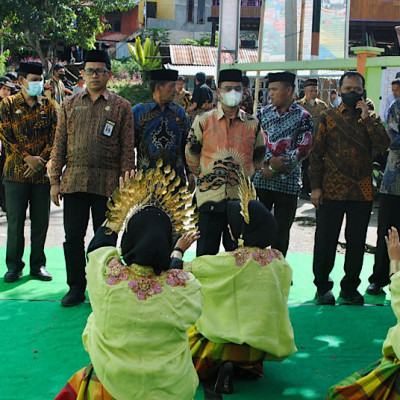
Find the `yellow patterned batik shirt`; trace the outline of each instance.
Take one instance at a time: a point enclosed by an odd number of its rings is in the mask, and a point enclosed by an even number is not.
[[[3,179],[11,181],[30,183],[48,183],[49,181],[45,168],[38,172],[33,176],[29,178],[24,177],[24,173],[27,168],[24,160],[28,155],[35,156],[39,156],[48,161],[52,149],[56,126],[56,117],[54,107],[50,101],[44,97],[38,96],[37,101],[33,107],[29,106],[21,93],[4,99],[0,104],[0,138],[3,143],[5,151],[6,159],[3,172]]]

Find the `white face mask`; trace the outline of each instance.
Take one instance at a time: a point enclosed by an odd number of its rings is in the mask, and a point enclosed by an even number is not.
[[[37,96],[41,94],[43,90],[43,81],[36,81],[34,82],[28,82],[29,88],[25,88],[25,89],[29,96],[33,97]]]
[[[220,92],[221,94],[221,101],[226,105],[230,107],[234,107],[238,105],[239,105],[242,100],[242,92],[238,92],[234,90],[232,90],[226,93]]]

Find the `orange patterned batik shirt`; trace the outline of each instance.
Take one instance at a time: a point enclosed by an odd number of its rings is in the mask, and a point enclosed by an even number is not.
[[[239,199],[238,186],[238,175],[242,169],[246,176],[253,177],[256,170],[260,169],[265,158],[266,150],[264,136],[257,118],[239,110],[235,119],[226,119],[220,103],[217,108],[196,117],[187,140],[186,151],[186,158],[189,168],[197,177],[197,184],[196,197],[198,206],[210,201],[216,203],[229,199]]]

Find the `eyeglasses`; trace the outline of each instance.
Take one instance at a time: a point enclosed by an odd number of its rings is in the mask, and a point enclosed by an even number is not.
[[[236,86],[225,86],[220,88],[220,91],[225,92],[230,92],[228,91],[234,90],[238,92],[241,92],[242,90],[242,86],[238,86],[240,85]]]
[[[93,69],[91,68],[87,68],[83,70],[86,75],[91,76],[94,74],[101,76],[106,75],[109,71],[108,69],[102,68]]]

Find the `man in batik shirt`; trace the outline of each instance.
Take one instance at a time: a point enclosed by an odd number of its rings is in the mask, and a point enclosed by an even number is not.
[[[372,179],[372,151],[384,152],[390,143],[384,127],[378,116],[370,109],[366,98],[364,77],[357,72],[350,71],[342,75],[339,82],[339,92],[343,101],[340,107],[321,112],[319,128],[310,157],[309,176],[312,190],[310,199],[316,208],[316,228],[313,263],[314,283],[317,288],[316,299],[318,304],[335,304],[335,299],[332,293],[333,282],[329,276],[334,266],[337,244],[344,216],[346,215],[346,252],[344,268],[345,275],[341,282],[340,296],[349,304],[362,306],[364,299],[357,289],[360,283],[360,275],[363,263],[366,235],[372,207],[373,196]]]
[[[21,62],[18,71],[18,80],[21,86],[21,92],[5,99],[0,103],[0,138],[4,146],[6,158],[3,175],[7,208],[7,247],[6,262],[8,270],[4,277],[4,282],[14,282],[21,276],[24,265],[22,258],[24,251],[24,228],[26,216],[26,211],[29,205],[31,225],[30,275],[42,281],[50,281],[52,277],[45,268],[46,264],[46,257],[44,251],[44,246],[48,227],[50,210],[50,189],[49,178],[46,172],[46,167],[53,144],[56,125],[56,121],[54,105],[46,98],[41,95],[43,88],[43,69],[41,64],[30,62]]]
[[[217,93],[219,101],[217,108],[196,117],[189,135],[186,150],[186,159],[191,170],[197,177],[197,184],[196,197],[199,213],[199,229],[201,236],[197,243],[196,256],[208,254],[213,255],[218,253],[221,241],[221,237],[226,251],[232,251],[237,247],[237,243],[231,238],[227,221],[227,204],[228,200],[239,198],[239,177],[242,173],[247,177],[252,178],[263,162],[266,150],[263,136],[259,122],[255,117],[246,113],[239,106],[243,95],[242,72],[236,69],[227,69],[219,72]]]
[[[311,115],[302,107],[293,101],[296,75],[290,72],[268,73],[269,90],[271,99],[271,105],[262,108],[258,115],[266,139],[267,151],[263,170],[255,175],[254,183],[259,198],[270,211],[274,206],[274,215],[278,224],[278,231],[277,238],[271,246],[286,255],[289,244],[290,230],[296,213],[297,203],[297,197],[300,191],[301,164],[311,151],[313,124]]]
[[[390,283],[389,271],[390,269],[390,262],[386,246],[385,236],[390,228],[394,227],[400,232],[400,138],[400,97],[391,104],[388,112],[386,130],[390,138],[389,155],[380,189],[378,220],[378,235],[375,256],[375,261],[373,269],[373,273],[369,279],[370,283],[367,289],[367,293],[371,295],[380,295],[384,293],[382,288]]]
[[[184,109],[180,106],[173,103],[176,91],[176,82],[178,78],[178,72],[174,70],[154,70],[149,72],[151,80],[150,85],[153,95],[153,102],[138,104],[133,109],[135,144],[137,151],[137,169],[146,171],[149,168],[156,168],[158,160],[162,160],[164,166],[169,165],[181,179],[181,185],[188,184],[191,191],[193,191],[195,183],[193,174],[188,170],[185,158],[185,145],[190,126],[188,118]]]
[[[65,100],[58,116],[58,122],[54,146],[51,157],[51,198],[54,204],[59,206],[61,197],[63,201],[64,225],[65,234],[64,251],[67,273],[67,280],[70,290],[61,300],[61,305],[67,307],[75,306],[85,300],[86,279],[85,274],[85,250],[84,241],[91,213],[94,233],[105,220],[108,198],[118,184],[119,178],[124,172],[133,168],[135,163],[133,129],[133,119],[129,102],[107,89],[107,82],[112,76],[110,59],[106,52],[98,50],[90,50],[86,54],[82,73],[86,83],[86,90]]]
[[[175,103],[183,107],[186,112],[187,110],[191,104],[191,101],[192,97],[189,91],[188,91],[184,88],[185,84],[185,79],[183,76],[179,76],[176,83],[176,92],[174,100]]]

